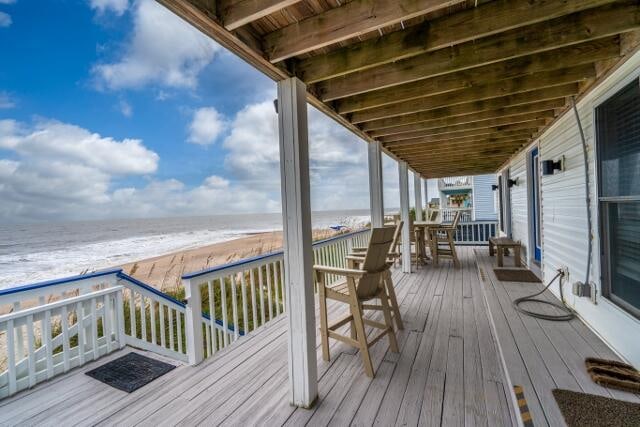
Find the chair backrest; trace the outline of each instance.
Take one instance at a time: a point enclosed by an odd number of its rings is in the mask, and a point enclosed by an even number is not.
[[[456,211],[452,224],[452,228],[457,228],[461,216],[461,212],[460,211]]]
[[[436,221],[438,215],[438,211],[437,210],[433,210],[430,215],[430,216],[429,220],[433,222]]]
[[[356,290],[359,297],[368,297],[376,294],[381,282],[381,274],[389,268],[388,258],[389,250],[393,242],[395,230],[389,227],[373,228],[364,261],[361,268],[367,272],[357,281]]]
[[[404,223],[402,220],[398,223],[397,223],[394,229],[393,239],[389,251],[390,254],[395,254],[399,253],[398,248],[400,244],[401,240],[402,226],[403,228]]]

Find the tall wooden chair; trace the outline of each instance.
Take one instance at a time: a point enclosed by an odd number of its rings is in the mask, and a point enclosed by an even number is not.
[[[399,331],[404,329],[403,323],[393,283],[391,271],[389,268],[383,276],[383,280],[388,300],[389,305],[392,311],[392,316]],[[388,262],[394,264],[400,257],[399,247],[403,221],[401,221],[393,227],[394,231],[392,243],[389,249],[388,256]],[[351,252],[347,257],[348,264],[349,268],[360,268],[365,259],[365,255],[368,247],[354,247]]]
[[[388,253],[393,240],[394,228],[373,228],[365,258],[360,269],[347,269],[316,265],[314,267],[319,290],[321,328],[321,339],[323,358],[326,362],[330,359],[329,346],[329,337],[346,343],[359,349],[363,360],[365,373],[370,377],[374,377],[374,370],[368,348],[384,337],[388,337],[391,351],[398,352],[398,346],[392,323],[391,311],[388,301],[383,279],[384,275],[389,269],[391,265],[388,261]],[[327,299],[338,301],[349,305],[350,313],[329,325],[327,310]],[[381,310],[383,314],[384,323],[364,318],[363,311],[368,309]],[[365,329],[365,325],[380,329],[380,333],[369,342]],[[325,278],[329,274],[345,277],[343,281],[328,285]],[[344,336],[336,330],[347,323],[351,323],[351,336]],[[364,304],[375,299],[380,299],[380,305]]]
[[[455,246],[454,238],[459,222],[461,214],[459,210],[455,214],[452,224],[444,224],[429,229],[430,235],[432,257],[435,265],[438,265],[440,257],[447,257],[452,259],[455,266],[459,267],[460,265]]]

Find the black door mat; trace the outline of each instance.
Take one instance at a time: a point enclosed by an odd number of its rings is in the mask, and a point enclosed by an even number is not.
[[[595,358],[587,358],[585,362],[587,370],[593,381],[602,386],[607,387],[614,388],[634,393],[640,393],[640,372],[636,370],[633,366],[618,361]]]
[[[568,427],[602,427],[609,426],[624,427],[631,426],[635,427],[640,426],[640,404],[622,401],[605,397],[559,389],[554,389],[553,394],[559,406]]]
[[[86,372],[86,374],[106,384],[129,393],[133,392],[175,368],[175,366],[161,361],[144,356],[134,352],[132,352],[90,371]]]
[[[541,281],[534,273],[529,270],[525,269],[493,269],[494,272],[498,280],[502,281],[517,282],[531,282],[540,283]]]

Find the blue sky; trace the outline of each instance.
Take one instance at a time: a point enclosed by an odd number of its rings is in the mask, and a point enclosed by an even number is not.
[[[29,0],[0,0],[0,198],[0,219],[11,222],[158,216],[275,211],[279,209],[279,182],[277,124],[272,104],[276,84],[151,0],[51,0],[35,5]],[[318,210],[368,207],[366,152],[365,143],[311,107],[309,111],[312,177],[312,208]],[[386,158],[385,169],[387,206],[397,206],[397,170],[394,162]]]

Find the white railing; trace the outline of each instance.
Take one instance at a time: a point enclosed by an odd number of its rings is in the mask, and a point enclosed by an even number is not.
[[[487,245],[490,237],[496,236],[497,232],[497,221],[476,221],[478,222],[460,223],[458,226],[457,231],[454,237],[454,241],[458,244],[467,245]]]
[[[440,210],[440,216],[443,222],[452,222],[457,212],[461,212],[460,222],[471,222],[473,219],[472,214],[473,208],[444,208]]]
[[[188,348],[189,362],[195,364],[234,342],[243,335],[277,318],[284,313],[286,297],[284,286],[283,252],[279,251],[217,267],[184,275],[183,282],[187,297],[188,334],[193,334],[193,338],[186,340],[194,345]],[[345,234],[314,243],[314,262],[334,266],[345,267],[345,257],[353,246],[366,246],[369,238],[369,229]],[[201,311],[195,307],[202,307]]]
[[[461,187],[470,187],[472,184],[472,177],[468,176],[460,176],[456,177],[448,177],[439,179],[438,182],[439,188],[444,189],[448,188]]]
[[[54,376],[98,358],[125,345],[124,324],[121,307],[123,300],[122,287],[117,286],[87,293],[50,303],[16,311],[0,316],[0,349],[4,350],[4,368],[0,376],[0,397],[5,397],[50,379]]]

